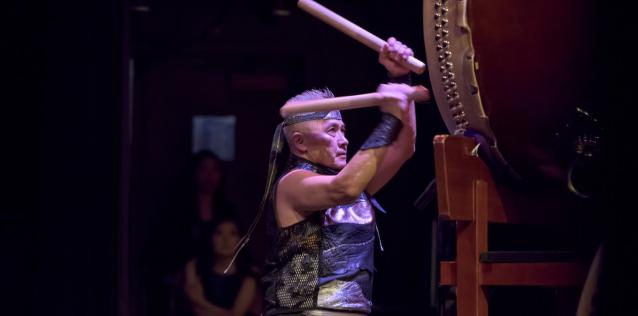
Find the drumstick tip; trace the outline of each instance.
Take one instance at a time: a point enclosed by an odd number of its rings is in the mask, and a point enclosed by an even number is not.
[[[430,100],[431,96],[430,95],[430,91],[422,85],[417,85],[419,86],[413,86],[414,89],[412,93],[410,93],[410,98],[414,100],[416,102],[424,102]]]
[[[283,119],[287,118],[290,114],[286,106],[288,103],[285,104],[285,105],[281,107],[279,111],[280,115]]]

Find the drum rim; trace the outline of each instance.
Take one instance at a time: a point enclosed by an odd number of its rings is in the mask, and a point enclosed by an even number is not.
[[[479,152],[490,168],[517,180],[523,179],[507,161],[497,146],[497,138],[491,127],[488,117],[484,111],[476,71],[478,67],[472,42],[472,35],[467,16],[467,1],[429,0],[423,0],[423,21],[425,49],[432,91],[440,113],[449,132],[455,135],[464,135],[474,137],[479,145]],[[460,82],[459,77],[463,78],[468,84]]]

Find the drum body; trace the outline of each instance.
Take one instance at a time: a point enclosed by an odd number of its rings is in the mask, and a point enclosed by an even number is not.
[[[490,167],[519,179],[565,184],[569,159],[561,153],[573,151],[557,141],[556,134],[577,108],[591,107],[594,76],[592,66],[594,62],[594,4],[588,0],[535,1],[517,0],[463,1],[451,0],[424,0],[423,19],[428,69],[435,98],[441,114],[450,133],[476,136],[486,153],[486,161]]]

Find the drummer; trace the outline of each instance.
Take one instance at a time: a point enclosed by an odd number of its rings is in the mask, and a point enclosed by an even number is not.
[[[413,55],[412,50],[394,38],[390,38],[379,54],[379,62],[387,69],[392,83],[401,77],[403,83],[381,84],[377,91],[394,95],[391,101],[380,106],[381,114],[380,122],[350,161],[346,158],[348,141],[345,135],[346,128],[339,111],[300,113],[287,118],[278,127],[279,134],[273,141],[269,174],[276,174],[276,161],[285,137],[290,153],[287,165],[274,185],[267,184],[266,193],[271,199],[276,226],[275,243],[266,265],[266,273],[263,279],[265,290],[265,315],[291,314],[298,315],[366,315],[371,312],[373,258],[376,224],[370,198],[390,180],[415,151],[416,125],[414,103],[406,97],[412,88],[405,84],[409,79],[409,70],[397,62]],[[289,101],[302,101],[335,97],[329,89],[304,91]]]

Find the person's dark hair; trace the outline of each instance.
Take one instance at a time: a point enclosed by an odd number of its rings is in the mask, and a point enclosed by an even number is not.
[[[211,159],[221,164],[222,162],[218,155],[213,152],[209,150],[204,149],[195,153],[192,158],[192,171],[194,172],[199,164],[204,160],[207,159]]]
[[[212,237],[219,225],[228,222],[232,222],[238,229],[239,237],[243,236],[243,230],[239,221],[236,217],[229,214],[225,214],[216,218],[211,222],[206,224],[204,230],[203,239],[198,248],[197,263],[197,273],[201,276],[212,273],[210,268],[215,262],[216,258],[213,250]],[[242,274],[251,274],[250,261],[245,252],[240,252],[235,262],[237,269],[237,273]]]
[[[225,179],[224,164],[217,154],[209,150],[200,150],[192,156],[190,168],[190,182],[189,189],[191,197],[191,203],[193,203],[193,209],[197,209],[195,207],[197,191],[197,186],[196,173],[201,163],[208,159],[215,161],[219,167],[220,181],[219,186],[215,194],[215,212],[222,216],[227,216],[233,213],[234,209],[230,203],[226,194],[225,185]]]

